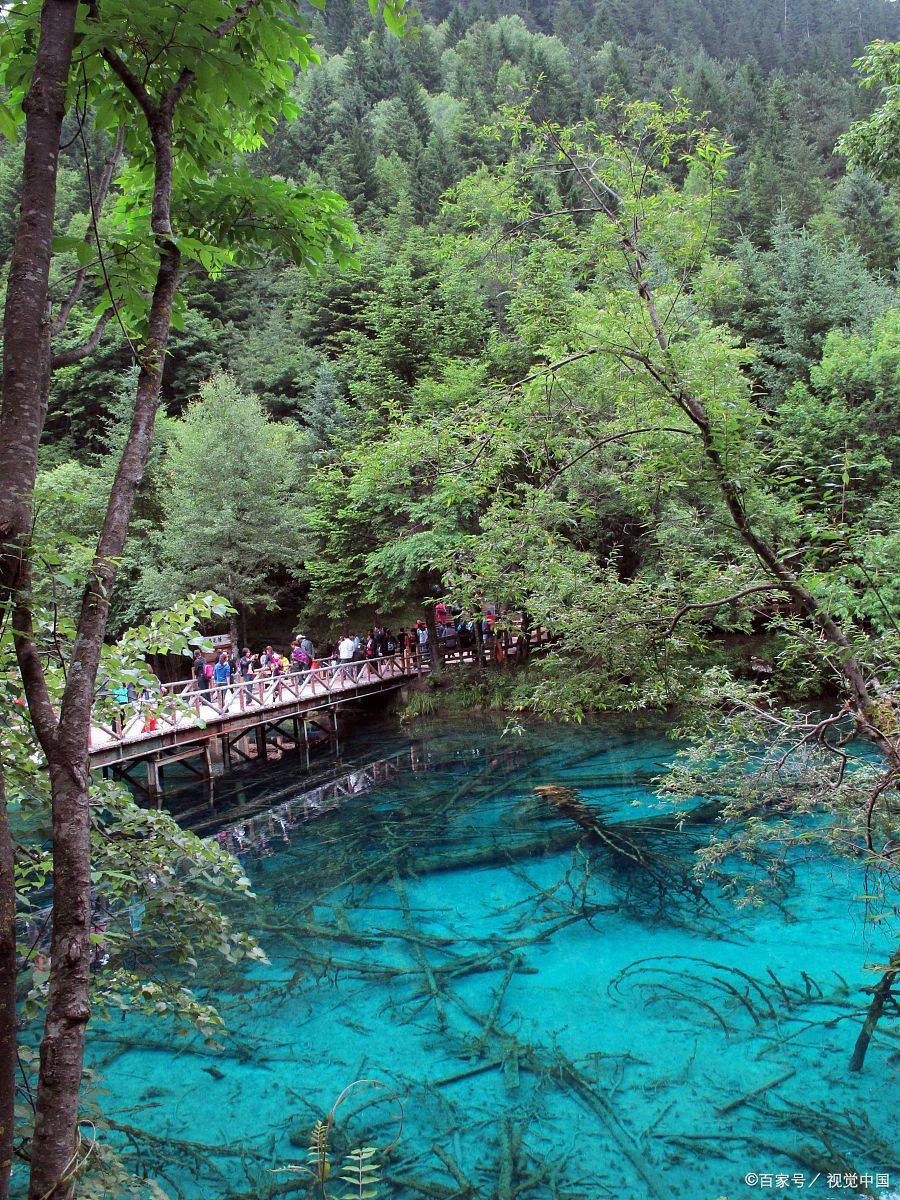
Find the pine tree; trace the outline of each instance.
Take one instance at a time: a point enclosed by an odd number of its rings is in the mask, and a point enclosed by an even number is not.
[[[441,194],[457,180],[461,172],[461,165],[454,146],[442,131],[434,130],[416,161],[412,179],[412,194],[414,210],[418,219],[424,224],[437,213]]]
[[[431,120],[423,91],[410,72],[406,72],[401,78],[398,91],[399,98],[405,107],[416,128],[421,142],[425,145],[432,130]]]
[[[354,5],[353,0],[329,0],[325,13],[325,19],[326,31],[325,44],[329,53],[340,54],[347,48],[354,30]]]
[[[454,47],[466,34],[468,27],[468,23],[459,4],[455,4],[451,10],[446,23],[446,45],[450,48]]]
[[[362,214],[369,203],[375,198],[377,185],[374,172],[375,156],[371,127],[368,119],[357,123],[345,145],[338,149],[335,164],[340,184],[340,191],[351,205],[358,216]]]
[[[433,93],[441,90],[443,79],[440,55],[436,43],[434,34],[430,27],[424,26],[417,41],[408,47],[404,47],[412,75],[427,92]],[[396,48],[398,43],[392,41],[391,45]]]
[[[231,375],[214,376],[179,422],[173,422],[163,468],[168,482],[163,498],[165,535],[158,542],[159,572],[145,572],[144,581],[150,602],[163,607],[192,592],[214,590],[242,610],[269,605],[273,600],[272,584],[273,568],[296,565],[299,551],[296,522],[292,517],[297,455],[296,426],[271,422],[256,397],[242,393]]]
[[[859,247],[871,268],[887,273],[895,270],[900,254],[900,216],[896,203],[887,199],[883,186],[861,171],[854,171],[843,180],[837,192],[837,210],[848,232]]]
[[[335,376],[333,369],[326,360],[321,363],[317,371],[312,395],[304,407],[301,416],[307,435],[309,452],[315,456],[324,454],[333,443],[336,435],[346,420],[346,401],[344,393]]]
[[[423,144],[417,127],[405,104],[397,98],[387,102],[387,116],[379,140],[379,147],[385,154],[396,153],[407,163],[413,163],[421,152]]]

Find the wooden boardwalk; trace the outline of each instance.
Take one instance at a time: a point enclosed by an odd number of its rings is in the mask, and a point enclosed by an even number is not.
[[[91,769],[103,769],[131,783],[150,800],[159,805],[164,789],[163,768],[178,763],[195,776],[209,780],[228,771],[235,760],[252,761],[266,758],[271,737],[304,751],[308,760],[310,740],[323,734],[337,742],[339,707],[347,702],[396,691],[416,680],[427,666],[417,655],[398,653],[368,660],[287,673],[279,677],[213,687],[198,694],[193,679],[161,686],[158,693],[125,706],[114,716],[116,705],[107,697],[96,707],[89,748]]]
[[[227,773],[235,763],[265,760],[273,747],[299,750],[309,764],[310,745],[327,738],[336,749],[338,742],[338,713],[343,704],[401,690],[429,671],[432,663],[417,652],[400,652],[371,659],[305,669],[246,682],[237,681],[198,692],[193,678],[163,685],[143,699],[119,706],[109,694],[101,698],[95,707],[89,746],[90,767],[126,780],[150,802],[160,806],[165,788],[164,769],[179,764],[182,781],[193,776],[211,784],[215,777]],[[441,656],[447,667],[496,666],[491,647],[444,647]],[[537,628],[524,635],[505,636],[507,661],[519,661],[525,643],[529,651],[548,642],[546,631]]]

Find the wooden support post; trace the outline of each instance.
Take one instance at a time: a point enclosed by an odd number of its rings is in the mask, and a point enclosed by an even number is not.
[[[265,723],[255,727],[254,732],[257,750],[257,759],[261,761],[267,760],[268,754],[267,747],[266,728]]]
[[[207,784],[209,791],[209,805],[212,810],[214,807],[214,777],[212,757],[209,740],[204,747],[203,755],[206,770]]]
[[[308,772],[310,768],[309,728],[308,723],[304,717],[303,722],[303,733],[306,768]]]
[[[149,799],[154,803],[157,809],[162,809],[162,775],[160,763],[156,759],[150,758],[147,761],[147,791]]]
[[[210,777],[213,778],[224,774],[225,770],[225,763],[223,759],[223,752],[226,748],[223,745],[223,739],[219,737],[210,737],[206,742],[206,753],[210,766]]]

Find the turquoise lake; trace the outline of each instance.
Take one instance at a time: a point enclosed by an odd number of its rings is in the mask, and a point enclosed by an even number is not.
[[[319,760],[317,790],[291,757],[226,782],[224,799],[263,810],[220,835],[239,853],[258,899],[239,910],[243,927],[256,933],[270,961],[199,973],[194,981],[217,1003],[230,1033],[218,1049],[141,1019],[91,1026],[89,1055],[100,1108],[120,1126],[145,1130],[149,1138],[119,1131],[128,1162],[172,1197],[196,1200],[307,1195],[310,1181],[287,1168],[304,1163],[312,1124],[357,1080],[336,1112],[331,1142],[335,1160],[355,1145],[376,1147],[382,1197],[497,1200],[691,1197],[736,1200],[776,1191],[844,1194],[900,1195],[900,1036],[888,1013],[859,1076],[846,1069],[874,977],[865,964],[887,959],[889,930],[863,922],[860,870],[813,847],[791,861],[771,905],[743,910],[712,888],[698,896],[690,875],[692,856],[714,828],[709,817],[679,828],[652,788],[676,748],[661,730],[617,721],[564,730],[540,726],[516,732],[474,721],[463,725],[428,724],[407,735],[390,726],[352,736],[342,769]],[[607,834],[605,842],[534,790],[543,786],[568,789]]]

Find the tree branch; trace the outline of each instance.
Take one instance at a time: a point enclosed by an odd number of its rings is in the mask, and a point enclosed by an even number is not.
[[[83,359],[95,351],[100,341],[107,325],[113,314],[113,309],[109,308],[101,315],[88,339],[79,346],[58,352],[51,359],[51,371],[71,365]]]
[[[152,123],[158,115],[158,106],[142,82],[121,58],[116,51],[105,47],[102,51],[102,57],[136,100],[143,112],[148,122]]]
[[[99,249],[99,232],[97,226],[97,220],[104,207],[107,195],[123,152],[124,140],[124,127],[119,125],[115,146],[106,160],[98,183],[96,195],[92,196],[91,205],[91,224],[84,240],[87,245],[93,240]],[[53,337],[57,336],[64,330],[72,310],[80,297],[88,268],[84,266],[77,271],[70,291],[61,305],[58,313],[52,324],[51,333]]]
[[[560,475],[598,449],[607,444],[633,436],[645,433],[661,433],[678,434],[688,436],[695,436],[692,430],[676,427],[667,427],[647,426],[624,431],[607,436],[592,443],[584,450],[554,471],[543,486],[543,490],[550,486]]]
[[[786,590],[784,584],[764,584],[752,585],[719,599],[705,602],[692,602],[684,605],[675,615],[665,634],[666,638],[670,636],[681,619],[689,610],[706,610],[713,609],[732,602],[748,594],[760,593]]]
[[[217,38],[222,38],[244,20],[252,9],[258,6],[261,0],[243,0],[243,2],[237,5],[234,14],[230,17],[224,20],[215,28],[214,33]]]

